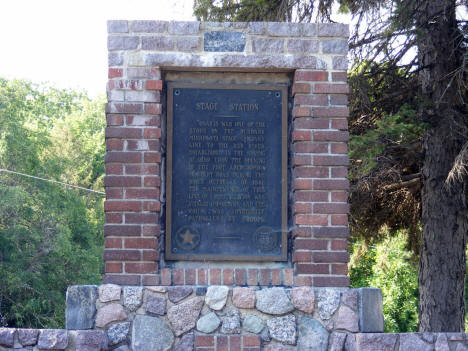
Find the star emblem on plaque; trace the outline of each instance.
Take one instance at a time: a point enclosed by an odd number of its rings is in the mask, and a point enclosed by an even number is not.
[[[182,226],[176,233],[176,240],[177,246],[181,249],[186,251],[190,251],[194,249],[199,245],[200,241],[200,235],[196,229],[190,226]]]
[[[260,227],[255,231],[254,236],[254,241],[255,245],[260,251],[264,252],[268,252],[273,250],[277,245],[277,235],[273,230],[272,228],[266,227]]]

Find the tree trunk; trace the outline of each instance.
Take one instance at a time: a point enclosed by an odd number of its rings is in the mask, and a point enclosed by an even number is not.
[[[422,120],[427,123],[423,141],[424,156],[422,198],[422,240],[419,273],[419,330],[437,332],[464,332],[465,306],[465,286],[466,264],[465,250],[468,231],[468,214],[466,200],[466,178],[449,186],[445,182],[454,161],[467,137],[463,130],[466,125],[466,111],[459,96],[457,84],[452,79],[454,70],[460,66],[463,53],[459,46],[461,38],[457,27],[454,0],[420,0],[417,26],[421,29],[418,35],[418,53],[422,69],[420,76],[422,99],[420,112]]]

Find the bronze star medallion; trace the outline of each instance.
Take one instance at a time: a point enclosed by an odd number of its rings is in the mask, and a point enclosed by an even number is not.
[[[194,249],[199,245],[200,241],[200,235],[196,229],[190,226],[183,226],[176,232],[176,242],[178,247],[186,251],[190,251]]]

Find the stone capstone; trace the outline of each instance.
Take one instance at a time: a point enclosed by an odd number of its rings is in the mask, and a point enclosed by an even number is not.
[[[78,331],[75,340],[75,349],[81,351],[103,351],[108,350],[108,341],[106,336],[103,331],[93,330],[84,330],[82,331]]]
[[[247,287],[236,287],[234,288],[233,289],[233,294],[232,299],[233,305],[239,308],[254,308],[255,306],[255,293],[254,289]]]
[[[0,345],[7,347],[13,347],[14,343],[15,328],[0,328]]]
[[[99,300],[104,303],[105,302],[115,301],[120,300],[121,292],[121,287],[117,285],[113,284],[105,284],[100,286],[99,287]]]
[[[93,323],[96,311],[96,302],[98,295],[97,286],[91,285],[81,285],[79,286],[71,286],[67,289],[66,298],[66,329],[78,330],[87,329],[92,329],[94,325]]]
[[[178,305],[175,305],[169,308],[168,313],[168,318],[173,328],[176,335],[179,336],[195,327],[197,319],[199,315],[204,303],[202,298],[198,297],[195,297]]]
[[[400,335],[400,343],[399,350],[402,351],[434,351],[434,346],[426,343],[417,335],[419,334],[411,333],[403,333],[401,334]]]
[[[107,334],[110,346],[111,345],[115,345],[125,340],[126,339],[129,332],[130,326],[130,322],[124,322],[122,323],[116,323],[111,325],[107,330]]]
[[[386,351],[393,351],[398,338],[398,334],[388,334],[380,333],[382,334],[364,333],[356,334],[355,339],[356,340],[355,347],[357,351],[369,351],[373,350]]]
[[[214,31],[212,32],[206,32],[204,35],[204,51],[209,52],[240,52],[244,51],[246,40],[245,35],[241,32]]]
[[[123,288],[123,302],[124,306],[128,308],[131,311],[135,311],[141,305],[142,301],[142,296],[143,288],[141,287],[135,287],[133,286],[131,287],[128,286]]]
[[[140,351],[166,351],[170,350],[174,341],[174,336],[170,328],[164,320],[158,317],[155,317],[143,315],[137,315],[133,321],[132,332],[132,349]]]
[[[171,302],[176,303],[180,302],[191,294],[192,294],[193,290],[191,287],[181,286],[178,286],[174,287],[169,287],[168,290],[168,298]]]
[[[345,333],[337,332],[333,332],[330,338],[329,347],[329,351],[344,351],[344,348],[347,335]]]
[[[180,339],[179,343],[175,346],[174,351],[193,351],[194,349],[194,334],[192,333],[187,333]]]
[[[122,321],[127,318],[127,314],[121,305],[117,303],[111,303],[100,308],[97,313],[96,320],[96,327],[102,328],[112,322]]]
[[[340,292],[335,289],[320,289],[318,295],[318,308],[321,319],[325,320],[330,319],[339,306],[340,300]]]
[[[260,290],[256,292],[256,308],[262,312],[275,315],[279,315],[287,313],[293,311],[294,307],[283,288],[270,288],[266,289]]]
[[[39,336],[37,345],[39,349],[52,350],[65,350],[68,345],[68,333],[66,330],[50,329],[45,329],[41,331]]]
[[[272,318],[267,320],[267,324],[270,336],[275,340],[287,344],[292,345],[296,344],[296,320],[295,316],[290,314],[285,316]]]
[[[346,330],[352,332],[359,332],[359,324],[357,312],[354,311],[350,308],[344,305],[339,308],[335,324],[335,329],[339,329]]]
[[[166,312],[166,302],[167,304],[165,297],[159,296],[155,294],[151,293],[147,293],[146,298],[145,305],[145,309],[147,313],[157,315],[164,315]]]
[[[313,288],[309,287],[299,287],[291,289],[291,296],[292,302],[296,309],[308,313],[313,313],[314,309],[315,296]]]
[[[374,333],[383,332],[384,325],[383,312],[383,306],[382,293],[380,289],[372,288],[358,288],[359,294],[359,331],[367,333]]]
[[[207,334],[212,332],[217,329],[221,322],[221,321],[214,312],[210,312],[202,317],[198,320],[196,326],[197,330]]]
[[[220,310],[225,306],[227,298],[229,292],[229,288],[226,286],[212,286],[208,287],[207,292],[205,298],[205,302],[211,309],[216,310]]]
[[[303,350],[326,351],[328,346],[329,333],[323,326],[320,322],[313,318],[308,316],[300,316],[298,323],[298,331],[297,350]]]
[[[249,332],[257,334],[261,332],[263,329],[265,325],[262,319],[259,317],[255,315],[251,314],[247,314],[242,321],[242,325],[243,329]]]
[[[222,323],[221,329],[221,333],[228,334],[239,334],[240,332],[240,315],[238,310],[236,309],[230,309],[225,315],[221,317]]]
[[[450,349],[447,338],[445,334],[442,333],[438,335],[435,345],[435,351],[450,351]]]
[[[17,329],[19,343],[23,346],[32,346],[36,345],[39,333],[39,329]]]

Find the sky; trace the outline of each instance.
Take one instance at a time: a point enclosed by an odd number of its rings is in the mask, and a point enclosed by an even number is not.
[[[107,20],[112,19],[192,20],[192,0],[45,0],[0,0],[0,77],[28,79],[37,82],[49,82],[57,87],[85,89],[92,97],[100,93],[104,94],[107,80]]]

